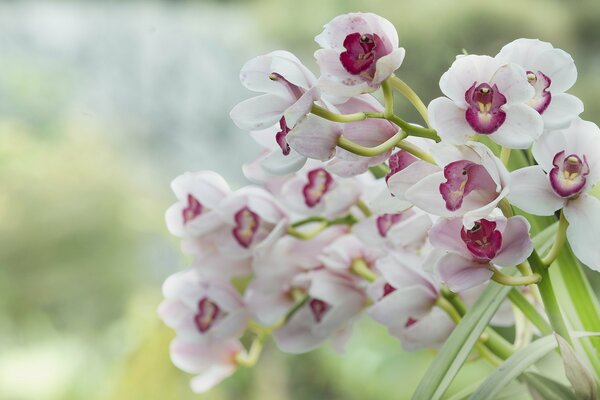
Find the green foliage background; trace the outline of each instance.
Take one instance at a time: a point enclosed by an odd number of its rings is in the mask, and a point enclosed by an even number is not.
[[[177,241],[167,234],[162,215],[172,200],[168,181],[185,170],[216,169],[237,186],[245,184],[238,167],[256,152],[250,140],[227,120],[230,107],[250,95],[238,84],[237,73],[245,59],[280,47],[291,50],[316,72],[312,57],[315,36],[334,15],[352,11],[374,11],[393,21],[408,55],[398,74],[427,101],[439,95],[438,79],[459,52],[495,54],[506,43],[518,37],[538,37],[570,52],[576,61],[580,77],[572,92],[585,102],[584,118],[600,123],[600,3],[593,1],[506,0],[501,2],[413,0],[379,1],[256,0],[246,1],[99,2],[5,3],[0,5],[0,321],[0,399],[258,399],[407,399],[433,356],[433,352],[403,353],[395,339],[366,319],[360,322],[344,356],[340,357],[327,347],[309,354],[289,357],[270,345],[256,369],[239,371],[234,377],[203,397],[189,393],[187,375],[173,368],[168,358],[168,344],[173,334],[158,321],[155,312],[163,278],[187,265],[179,254]],[[451,389],[453,393],[490,370],[486,364],[475,360],[464,368]],[[418,121],[417,116],[406,103],[398,103],[400,115]],[[68,23],[84,27],[89,21],[91,29],[69,31]],[[169,47],[169,42],[180,45],[179,53]]]

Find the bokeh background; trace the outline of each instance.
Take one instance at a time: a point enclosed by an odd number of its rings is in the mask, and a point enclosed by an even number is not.
[[[250,57],[276,49],[288,49],[304,60],[307,66],[317,72],[312,55],[317,46],[312,39],[334,15],[352,11],[374,11],[393,21],[408,55],[398,74],[427,101],[439,95],[438,79],[459,52],[496,54],[503,45],[518,37],[540,38],[572,53],[581,76],[571,92],[581,98],[587,107],[582,117],[600,123],[600,1],[513,0],[493,1],[410,0],[362,1],[349,0],[157,1],[4,1],[0,2],[0,398],[9,400],[100,399],[407,399],[434,355],[431,351],[403,354],[397,341],[367,319],[359,323],[343,357],[326,348],[301,356],[284,356],[271,344],[254,370],[240,369],[235,376],[205,396],[192,395],[187,387],[190,376],[173,368],[168,358],[168,345],[173,333],[159,322],[154,311],[161,299],[160,285],[167,276],[185,267],[188,261],[179,254],[178,243],[165,229],[162,213],[174,201],[168,184],[178,173],[211,168],[221,173],[235,188],[246,184],[239,167],[257,154],[256,145],[227,119],[230,108],[250,95],[238,82],[239,67]],[[456,391],[489,367],[474,360],[463,370],[450,391]],[[399,102],[399,115],[417,120],[412,110]]]

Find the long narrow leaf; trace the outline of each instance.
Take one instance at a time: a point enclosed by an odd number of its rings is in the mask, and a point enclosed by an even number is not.
[[[527,384],[535,400],[577,400],[576,396],[570,388],[544,376],[536,373],[527,372],[522,374],[522,378]]]
[[[440,399],[467,358],[476,342],[502,302],[510,291],[511,287],[491,282],[473,306],[467,313],[446,341],[435,359],[429,367],[424,377],[419,384],[412,398],[416,400],[424,399],[433,400]]]
[[[486,400],[496,398],[496,395],[514,379],[516,378],[528,368],[540,359],[557,347],[557,339],[552,335],[548,335],[533,342],[526,347],[516,352],[493,372],[475,392],[470,400]],[[599,336],[600,332],[589,333],[589,332],[572,334],[573,337]]]

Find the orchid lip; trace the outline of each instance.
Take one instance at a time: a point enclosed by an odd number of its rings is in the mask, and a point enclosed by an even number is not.
[[[465,100],[469,106],[465,112],[465,117],[468,123],[474,131],[480,134],[491,134],[498,130],[504,122],[506,118],[506,114],[501,107],[507,103],[506,97],[500,92],[496,84],[491,86],[487,83],[482,83],[478,85],[475,81],[472,86],[465,92]]]
[[[203,213],[203,206],[192,194],[188,194],[187,198],[188,204],[182,211],[182,215],[184,224],[185,224],[196,218],[198,216]]]
[[[286,123],[285,117],[282,117],[279,122],[280,127],[280,131],[276,132],[275,139],[278,145],[281,149],[284,156],[290,155],[291,150],[290,146],[287,141],[286,137],[290,130]]]
[[[333,183],[333,178],[324,168],[318,168],[308,172],[308,183],[304,186],[302,191],[303,193],[306,205],[311,208],[316,206],[330,189]]]
[[[235,227],[232,229],[232,233],[237,242],[244,248],[248,248],[252,243],[260,225],[260,217],[246,206],[234,214]]]
[[[402,214],[387,214],[387,213],[377,217],[376,222],[377,230],[381,237],[386,237],[388,232],[391,228],[395,224],[402,220],[403,216]]]
[[[322,300],[312,298],[309,304],[309,306],[314,318],[317,323],[321,322],[321,321],[324,316],[329,310],[332,306],[326,302]]]
[[[474,190],[482,189],[492,191],[496,186],[486,169],[481,165],[465,160],[460,160],[450,163],[444,167],[444,175],[446,182],[439,184],[439,190],[445,202],[446,208],[450,211],[455,211],[461,208],[464,198]]]
[[[496,222],[483,219],[479,219],[470,230],[463,227],[461,230],[461,238],[467,247],[467,248],[473,257],[480,261],[488,261],[493,259],[502,246],[502,235],[500,231],[496,229]]]
[[[390,171],[386,176],[386,182],[395,174],[403,170],[413,163],[419,160],[415,156],[404,150],[400,150],[391,155],[388,160]]]
[[[553,163],[554,168],[549,173],[549,179],[552,188],[557,195],[564,198],[573,198],[578,196],[583,190],[587,182],[587,176],[590,170],[585,154],[581,157],[575,154],[565,155],[565,151],[561,151],[554,156]]]
[[[198,303],[198,310],[194,317],[194,322],[196,326],[200,333],[204,333],[210,329],[215,322],[221,317],[223,313],[219,306],[208,298],[204,296]]]
[[[528,102],[529,105],[541,114],[547,109],[551,102],[552,98],[551,92],[549,90],[551,83],[551,79],[540,71],[535,72],[531,71],[527,71],[527,77],[529,82],[535,90],[535,95]]]
[[[377,34],[373,33],[362,34],[355,32],[346,36],[343,45],[346,50],[340,54],[339,58],[342,65],[347,72],[353,75],[360,75],[369,79],[373,78],[375,70],[376,61],[388,53],[385,45],[383,41]]]

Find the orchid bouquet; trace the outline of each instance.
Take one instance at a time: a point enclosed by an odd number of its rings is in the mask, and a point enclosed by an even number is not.
[[[171,233],[182,239],[183,253],[193,256],[192,267],[167,278],[158,315],[177,333],[170,347],[171,360],[179,368],[196,376],[190,381],[193,391],[202,393],[232,374],[240,366],[251,366],[258,361],[264,342],[271,337],[282,351],[295,354],[313,350],[328,341],[341,352],[357,319],[364,313],[387,328],[406,350],[437,348],[437,355],[412,397],[416,399],[441,399],[460,367],[472,356],[482,357],[497,368],[491,375],[461,392],[456,398],[491,399],[515,378],[537,399],[596,398],[600,365],[600,307],[581,265],[600,271],[600,201],[591,191],[600,178],[600,130],[596,124],[578,118],[584,104],[568,92],[578,78],[574,61],[568,53],[537,39],[518,39],[504,46],[496,56],[459,54],[438,82],[443,95],[425,106],[417,94],[395,74],[406,57],[393,24],[372,13],[351,13],[334,18],[315,39],[320,47],[314,54],[322,76],[318,78],[288,51],[276,51],[251,59],[241,68],[241,84],[259,95],[239,103],[231,112],[231,119],[262,146],[259,158],[243,167],[245,176],[257,184],[232,191],[221,176],[211,171],[181,174],[171,184],[178,201],[167,210],[166,221]],[[555,350],[562,356],[567,380],[560,381],[532,369],[539,359]],[[397,94],[405,97],[423,117],[421,125],[408,122],[395,113],[394,100]],[[509,341],[493,327],[514,327],[514,340]]]

